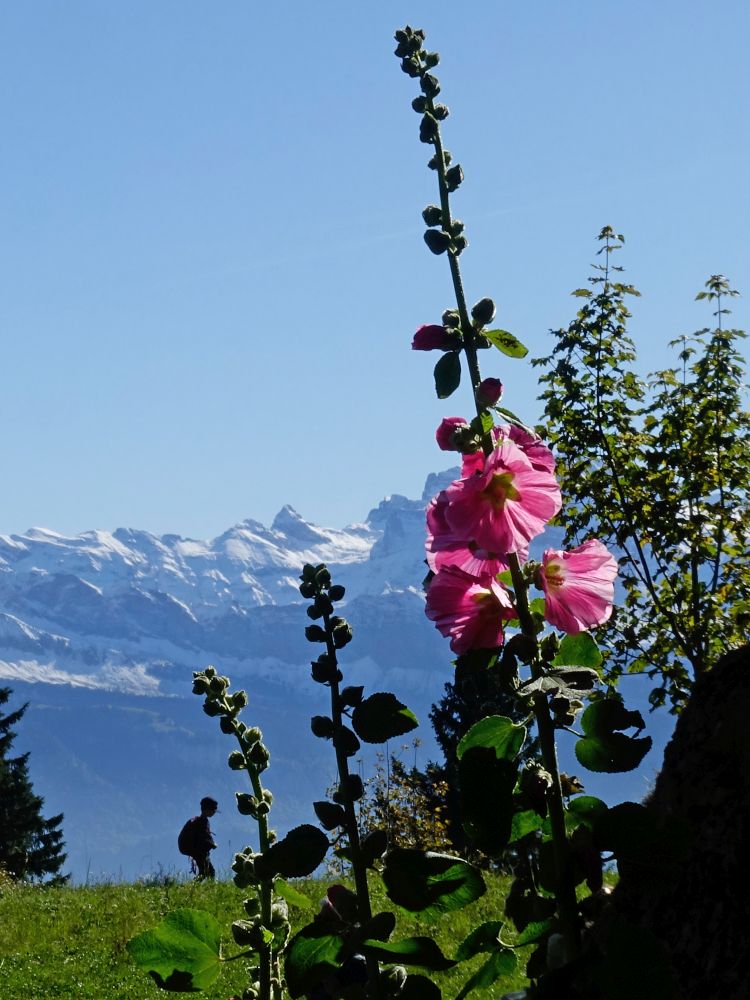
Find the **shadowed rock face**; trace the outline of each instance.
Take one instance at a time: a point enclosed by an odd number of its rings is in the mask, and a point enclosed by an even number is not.
[[[664,763],[646,807],[671,833],[673,839],[665,841],[667,866],[652,858],[621,868],[621,879],[604,913],[591,930],[594,941],[604,941],[616,920],[649,931],[670,958],[676,986],[673,996],[679,1000],[740,1000],[750,997],[750,698],[750,644],[724,656],[710,672],[699,679],[665,752]],[[685,835],[685,848],[672,852],[670,847]],[[634,953],[631,960],[636,965],[642,957]]]

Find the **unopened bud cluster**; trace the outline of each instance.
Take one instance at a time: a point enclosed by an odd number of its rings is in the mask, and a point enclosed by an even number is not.
[[[444,205],[447,206],[447,195],[458,189],[464,178],[460,164],[451,165],[452,159],[451,154],[442,148],[439,123],[447,118],[450,112],[447,105],[435,102],[440,92],[439,80],[431,71],[439,62],[439,54],[424,49],[425,31],[408,26],[395,32],[396,45],[395,54],[401,61],[401,68],[409,76],[419,80],[421,94],[412,101],[412,108],[420,117],[419,140],[436,148],[428,163],[429,168],[439,171],[441,190],[445,191]],[[423,212],[423,218],[428,228],[423,237],[430,251],[437,255],[447,252],[458,256],[469,243],[463,233],[464,226],[462,222],[450,218],[449,210],[430,204]]]
[[[193,672],[193,693],[204,696],[203,712],[212,717],[218,717],[221,731],[227,735],[235,735],[241,749],[232,752],[228,759],[229,767],[234,770],[247,770],[259,773],[266,769],[270,760],[270,755],[262,740],[262,733],[258,727],[249,727],[239,720],[238,715],[248,704],[248,695],[243,689],[233,693],[229,691],[230,681],[228,677],[218,675],[214,667],[208,666],[203,671]]]

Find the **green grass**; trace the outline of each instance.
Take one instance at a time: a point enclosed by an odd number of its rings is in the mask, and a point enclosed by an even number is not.
[[[230,955],[238,950],[231,939],[230,922],[243,916],[241,903],[246,894],[229,882],[196,884],[191,882],[172,885],[106,884],[96,886],[49,888],[0,884],[0,999],[5,1000],[57,1000],[63,998],[94,1000],[144,1000],[175,995],[162,992],[133,965],[126,950],[126,942],[141,931],[152,928],[168,911],[185,906],[211,911],[225,930],[222,953]],[[451,956],[469,931],[483,921],[501,918],[507,879],[488,877],[488,893],[472,905],[432,923],[420,922],[401,911],[396,936],[434,935],[445,954]],[[200,994],[208,1000],[225,1000],[234,994],[240,996],[248,981],[241,961],[228,963],[213,988]],[[434,978],[447,998],[455,997],[463,983],[482,961],[482,956]],[[295,929],[310,921],[330,880],[305,880],[296,884],[315,904],[311,913],[291,910]],[[485,991],[477,991],[473,996],[488,998],[525,985],[522,959],[515,977]],[[374,910],[394,908],[379,892],[378,879],[373,879]]]

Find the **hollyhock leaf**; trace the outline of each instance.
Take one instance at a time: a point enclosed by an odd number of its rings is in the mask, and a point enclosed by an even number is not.
[[[596,687],[600,680],[600,676],[596,670],[586,667],[569,667],[553,667],[549,672],[548,676],[555,678],[559,678],[567,688],[579,693],[591,691]]]
[[[278,878],[274,882],[273,888],[275,893],[287,902],[289,905],[301,910],[309,910],[313,908],[313,902],[305,895],[297,890],[294,886],[282,879]]]
[[[415,715],[390,692],[378,692],[363,700],[352,712],[352,724],[358,736],[367,743],[382,743],[394,737],[404,735],[418,726],[418,721]]]
[[[300,997],[337,971],[339,960],[345,944],[339,935],[330,933],[330,929],[322,924],[312,923],[301,930],[291,940],[285,954],[285,976],[288,990],[292,998]]]
[[[517,756],[526,737],[526,727],[515,723],[511,719],[501,716],[489,716],[474,724],[458,744],[456,753],[459,760],[463,757],[464,753],[473,747],[480,747],[493,749],[498,759],[504,759],[511,760]]]
[[[523,345],[521,341],[508,331],[499,329],[484,330],[483,335],[506,356],[518,359],[524,358],[528,353],[528,349]]]
[[[287,878],[309,876],[321,863],[324,859],[329,847],[328,837],[319,829],[309,824],[303,824],[293,829],[282,839],[275,843],[255,859],[255,873],[262,880],[267,880],[277,875]]]
[[[354,732],[345,725],[340,725],[335,730],[332,741],[334,746],[339,749],[348,757],[352,757],[359,751],[361,744]]]
[[[434,972],[447,970],[455,966],[456,962],[446,957],[432,938],[417,936],[393,942],[381,942],[373,939],[369,939],[363,942],[362,947],[365,952],[385,962],[392,962],[396,961],[408,965],[415,965]]]
[[[366,867],[373,867],[375,861],[379,860],[385,853],[388,847],[388,835],[386,831],[382,829],[375,829],[366,834],[362,840],[360,845],[362,860]]]
[[[601,665],[603,658],[595,639],[587,632],[581,632],[574,635],[565,635],[561,641],[558,653],[552,662],[553,666],[579,666],[591,668],[595,670]]]
[[[582,795],[569,800],[566,811],[566,825],[570,824],[572,828],[582,824],[591,829],[598,823],[609,808],[602,800],[594,796]]]
[[[386,857],[382,876],[388,898],[397,905],[411,912],[418,912],[427,918],[462,908],[479,898],[487,891],[480,870],[460,858],[432,852],[425,852],[415,848],[394,848]]]
[[[534,809],[517,812],[513,815],[509,843],[512,844],[519,840],[523,837],[541,828],[544,822],[543,818]]]
[[[628,711],[619,699],[610,698],[592,703],[581,716],[581,727],[585,735],[575,746],[576,757],[582,765],[595,772],[617,773],[631,770],[638,766],[653,744],[650,737],[627,737],[621,730],[632,728],[642,731],[644,724],[641,714],[636,711]]]
[[[319,821],[325,830],[332,830],[345,824],[346,820],[346,814],[342,806],[324,800],[313,802],[313,809]]]
[[[141,933],[127,942],[126,947],[136,964],[146,971],[161,989],[178,992],[193,992],[207,989],[218,976],[221,968],[220,946],[221,936],[221,927],[212,915],[204,911],[187,908],[180,908],[168,914],[154,929]]]
[[[501,930],[504,925],[503,921],[487,921],[475,928],[463,941],[456,952],[456,962],[463,962],[482,952],[492,951],[500,947],[499,936]]]
[[[436,394],[439,399],[447,398],[459,387],[461,376],[461,366],[459,353],[455,351],[447,351],[437,362],[434,369],[434,375]]]
[[[473,989],[486,989],[502,977],[513,973],[517,964],[517,958],[514,952],[508,948],[500,947],[492,953],[482,966],[470,977],[456,996],[456,1000],[463,1000]]]
[[[552,920],[543,920],[529,923],[519,935],[514,946],[519,947],[539,941],[548,934],[552,926]]]
[[[403,987],[398,995],[399,1000],[441,1000],[442,994],[440,988],[425,976],[412,974],[407,976]]]
[[[498,757],[494,748],[472,746],[464,751],[459,763],[460,808],[463,828],[476,848],[490,857],[496,857],[503,852],[510,838],[514,808],[513,793],[517,778],[517,767],[509,760]]]
[[[396,924],[396,918],[395,914],[389,911],[382,911],[373,916],[362,928],[362,935],[367,938],[374,939],[381,942],[387,941],[395,928]]]

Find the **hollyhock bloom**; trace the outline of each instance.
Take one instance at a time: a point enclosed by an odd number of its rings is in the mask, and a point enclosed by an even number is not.
[[[423,325],[419,327],[414,335],[412,343],[412,349],[425,351],[434,350],[450,350],[456,347],[460,346],[455,337],[452,337],[444,326],[434,325]]]
[[[476,395],[477,403],[481,406],[492,406],[499,401],[503,393],[503,385],[498,378],[486,378],[478,385]]]
[[[521,427],[514,425],[502,425],[492,429],[492,436],[495,443],[508,438],[522,450],[536,470],[554,473],[555,467],[555,460],[551,451],[540,438]],[[479,452],[464,456],[462,467],[462,477],[467,477],[473,473],[484,469],[485,456],[480,450]]]
[[[460,655],[474,649],[491,649],[502,645],[504,639],[503,622],[516,616],[509,594],[490,574],[478,579],[452,566],[439,571],[429,584],[426,601],[426,614],[435,624],[442,635],[449,638],[452,651]]]
[[[546,618],[550,624],[569,634],[575,634],[607,621],[611,615],[614,598],[614,583],[617,573],[617,563],[604,545],[598,540],[590,540],[568,552],[550,549],[544,552],[538,577],[545,594]]]
[[[447,417],[442,420],[436,432],[436,440],[438,445],[441,450],[452,451],[458,450],[454,443],[454,435],[456,430],[460,428],[464,428],[468,429],[469,425],[467,420],[462,417]]]
[[[546,524],[561,508],[561,494],[553,474],[545,469],[535,468],[527,455],[512,440],[501,438],[496,448],[483,459],[482,468],[456,481],[444,491],[447,502],[444,513],[445,522],[453,535],[490,552],[505,554],[525,550],[529,541],[543,530]]]
[[[494,576],[510,568],[503,554],[483,549],[452,531],[445,517],[445,511],[448,503],[445,491],[441,491],[428,505],[426,513],[427,524],[426,559],[430,569],[436,573],[443,568],[454,566],[477,578],[488,575]],[[528,548],[519,551],[519,559],[524,562],[528,555]]]

